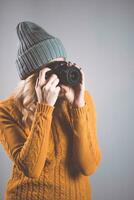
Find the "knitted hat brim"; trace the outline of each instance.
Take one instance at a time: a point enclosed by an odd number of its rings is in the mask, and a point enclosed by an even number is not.
[[[64,57],[65,61],[67,57],[67,55],[66,51],[62,43],[57,37],[46,40],[44,40],[36,44],[30,48],[21,55],[18,55],[17,59],[16,60],[16,65],[17,69],[20,79],[24,80],[25,79],[36,71],[40,70],[42,65],[45,64],[46,64],[51,60],[60,57]]]

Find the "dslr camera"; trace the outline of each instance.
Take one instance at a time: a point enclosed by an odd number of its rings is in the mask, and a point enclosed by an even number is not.
[[[80,83],[82,79],[82,75],[80,69],[79,69],[74,65],[68,66],[66,61],[54,61],[49,63],[45,66],[48,67],[52,70],[47,71],[45,75],[45,79],[47,80],[52,74],[56,74],[58,76],[59,80],[59,81],[58,85],[62,84],[73,87],[74,86],[75,86],[79,83]]]

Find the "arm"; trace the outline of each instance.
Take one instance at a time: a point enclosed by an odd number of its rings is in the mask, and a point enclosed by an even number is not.
[[[31,129],[30,131],[29,129],[28,137],[25,136],[24,131],[17,123],[7,110],[6,108],[2,107],[0,107],[0,141],[10,158],[25,175],[26,176],[33,178],[37,178],[39,177],[45,162],[46,158],[49,140],[49,135],[52,117],[52,112],[54,108],[53,106],[52,106],[37,102],[37,105],[32,124]]]
[[[77,163],[83,174],[88,176],[94,173],[101,160],[102,156],[99,146],[96,130],[96,115],[95,106],[92,98],[88,91],[86,89],[85,94],[85,105],[81,107],[76,107],[70,106],[71,122],[74,134],[73,137],[73,151],[72,160],[76,163]]]

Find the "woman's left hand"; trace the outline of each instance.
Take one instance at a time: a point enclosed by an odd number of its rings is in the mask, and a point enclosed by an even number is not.
[[[74,106],[79,107],[83,107],[85,104],[84,96],[85,86],[84,72],[82,70],[80,66],[76,65],[76,63],[74,63],[72,64],[76,66],[75,67],[79,68],[81,72],[82,76],[82,80],[81,81],[78,85],[71,87],[61,84],[60,86],[62,91],[64,91],[64,94],[67,99],[72,105],[72,106],[76,107]],[[68,67],[70,67],[72,65],[70,61],[68,63]]]

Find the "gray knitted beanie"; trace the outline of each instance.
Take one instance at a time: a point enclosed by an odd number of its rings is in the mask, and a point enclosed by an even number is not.
[[[17,54],[16,65],[17,69],[20,79],[24,80],[25,79],[30,75],[41,68],[41,65],[48,63],[50,61],[55,58],[62,57],[67,58],[67,54],[65,49],[62,43],[58,38],[51,35],[38,25],[32,22],[27,21],[23,21],[18,24],[16,28],[18,37],[19,39],[19,45]]]

